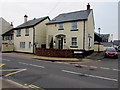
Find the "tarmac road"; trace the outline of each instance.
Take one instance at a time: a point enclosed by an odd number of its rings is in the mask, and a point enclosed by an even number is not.
[[[69,64],[59,63],[53,62],[41,61],[34,59],[27,58],[14,56],[6,55],[3,54],[2,63],[5,64],[2,67],[4,71],[2,71],[3,73],[3,77],[6,78],[7,78],[21,84],[29,87],[46,88],[117,88],[118,86],[118,72],[120,71],[118,68],[118,60],[120,59],[111,59],[107,58],[100,60],[94,60],[90,62],[86,62]]]

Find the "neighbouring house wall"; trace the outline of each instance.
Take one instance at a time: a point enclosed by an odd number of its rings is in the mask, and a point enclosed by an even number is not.
[[[11,26],[9,22],[8,22],[4,19],[1,17],[0,18],[0,29],[2,32],[2,34],[8,31],[14,27],[12,26]]]
[[[1,35],[6,32],[13,28],[13,26],[11,26],[9,22],[8,22],[4,19],[1,17],[0,18],[0,48],[3,48],[1,47],[2,45],[2,36]]]
[[[2,44],[2,52],[10,51],[14,51],[14,45],[12,44]]]
[[[50,20],[48,19],[47,19],[43,21],[39,24],[35,26],[35,43],[37,46],[37,48],[41,48],[42,43],[43,44],[46,44],[46,32],[47,28],[46,23]]]
[[[95,29],[94,24],[94,20],[93,11],[91,11],[88,17],[88,20],[86,22],[86,30],[85,28],[86,32],[85,43],[85,50],[93,50],[94,48],[94,27]],[[91,37],[91,42],[90,40],[91,44],[91,47],[87,47],[89,46],[88,43],[88,38],[89,34]]]
[[[29,36],[25,36],[25,32],[26,28],[22,29],[21,30],[21,36],[20,37],[16,37],[16,35],[17,31],[15,29],[14,32],[14,43],[15,51],[22,52],[34,53],[33,52],[33,28],[31,28],[33,27],[29,28]],[[25,42],[25,48],[20,48],[20,42]],[[29,48],[29,42],[31,42],[31,48]]]
[[[67,36],[64,38],[66,39],[66,43],[63,43],[63,49],[83,49],[83,43],[82,45],[83,41],[83,28],[84,24],[83,21],[79,21],[77,22],[78,30],[79,31],[71,31],[71,22],[62,23],[64,24],[64,30],[58,30],[59,28],[59,24],[53,24],[47,25],[47,34],[46,43],[48,49],[49,47],[50,39],[50,35],[52,37],[53,35],[53,41],[56,41],[56,35],[62,34]],[[73,48],[69,47],[71,46],[71,38],[73,37],[77,37],[77,42],[78,46],[77,44],[78,48]],[[56,46],[55,48],[57,48]]]

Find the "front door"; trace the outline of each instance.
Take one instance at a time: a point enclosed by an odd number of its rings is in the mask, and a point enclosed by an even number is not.
[[[58,49],[63,49],[63,38],[60,38],[58,41]]]

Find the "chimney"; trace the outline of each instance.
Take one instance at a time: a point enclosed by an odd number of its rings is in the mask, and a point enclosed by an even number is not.
[[[90,8],[90,6],[88,2],[87,9],[88,11]]]
[[[13,26],[13,23],[11,22],[10,26],[14,27]]]
[[[28,16],[26,14],[24,17],[24,23],[28,21],[27,20]]]

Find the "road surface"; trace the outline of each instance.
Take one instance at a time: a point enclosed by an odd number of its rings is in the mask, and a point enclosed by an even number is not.
[[[5,54],[3,54],[2,59],[2,63],[0,66],[1,68],[2,66],[2,76],[9,79],[26,86],[36,88],[77,88],[117,88],[118,86],[118,72],[120,71],[118,68],[118,60],[120,59],[111,59],[107,58],[100,60],[93,60],[92,62],[76,63],[71,64],[67,63],[50,62],[46,61],[42,61],[34,59],[24,58],[25,57],[12,56]]]

